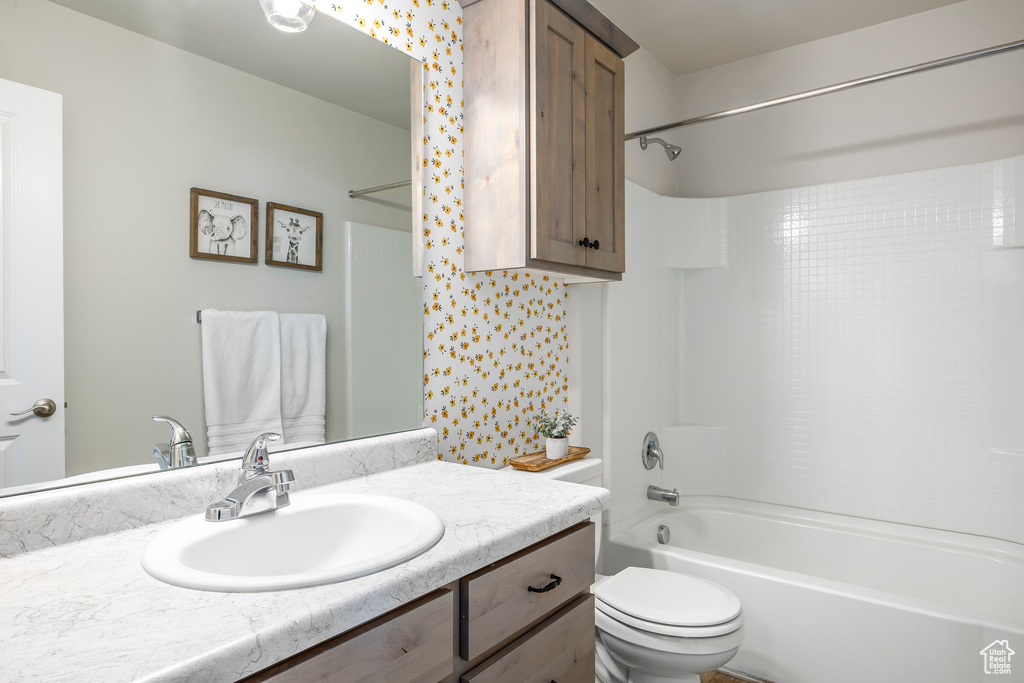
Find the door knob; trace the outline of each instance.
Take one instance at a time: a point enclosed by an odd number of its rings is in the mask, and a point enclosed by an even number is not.
[[[599,240],[595,240],[591,243],[591,247],[596,250],[600,249],[599,248]]]
[[[46,418],[55,414],[57,406],[53,400],[46,398],[41,398],[34,403],[32,407],[20,412],[9,414],[12,416],[20,416],[32,413],[39,417]]]
[[[579,246],[582,246],[588,249],[591,245],[590,239],[586,237],[584,238],[578,242]]]

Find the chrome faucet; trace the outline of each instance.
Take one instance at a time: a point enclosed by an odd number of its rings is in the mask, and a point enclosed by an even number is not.
[[[194,466],[198,464],[191,435],[181,423],[170,417],[162,415],[153,415],[152,420],[169,424],[172,430],[169,444],[158,444],[154,445],[153,455],[159,464],[161,469],[173,469]]]
[[[654,432],[649,432],[644,438],[642,449],[642,462],[646,470],[650,470],[654,468],[655,462],[660,466],[660,469],[664,470],[664,459],[663,454],[660,448],[660,443],[657,436]]]
[[[243,458],[238,486],[222,500],[209,506],[206,511],[206,521],[226,521],[244,516],[277,509],[290,504],[288,491],[294,479],[292,470],[281,470],[271,471],[266,442],[279,439],[281,434],[270,432],[259,434],[247,449]]]
[[[651,500],[668,503],[671,506],[679,506],[679,495],[677,489],[668,490],[654,485],[650,485],[647,490],[647,498]]]

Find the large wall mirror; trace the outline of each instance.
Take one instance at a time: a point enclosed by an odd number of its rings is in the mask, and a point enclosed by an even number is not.
[[[26,86],[61,95],[63,208],[62,247],[63,299],[62,331],[46,327],[31,331],[40,337],[64,335],[62,388],[44,389],[56,400],[60,447],[36,447],[24,434],[51,418],[6,416],[42,397],[24,392],[0,401],[0,496],[51,480],[56,483],[154,470],[153,444],[168,442],[169,428],[150,419],[155,414],[171,415],[190,429],[199,457],[207,454],[199,309],[323,314],[327,318],[326,440],[330,442],[422,426],[422,284],[413,275],[411,185],[351,198],[348,192],[410,180],[413,61],[406,55],[327,16],[317,15],[304,33],[285,34],[268,25],[258,0],[175,1],[105,0],[0,0],[0,84]],[[25,229],[26,216],[15,212],[17,106],[0,87],[0,154],[4,159],[3,313],[2,380],[18,385],[25,326],[33,324],[32,303],[19,302],[12,278],[21,265],[10,237]],[[258,199],[257,263],[190,258],[190,191],[193,187]],[[322,271],[266,265],[267,202],[323,213]],[[31,467],[45,459],[53,467]],[[420,90],[414,106],[421,113]]]

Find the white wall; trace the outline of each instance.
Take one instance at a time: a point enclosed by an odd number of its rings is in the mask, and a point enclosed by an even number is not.
[[[723,196],[993,160],[1024,153],[1024,50],[1003,55],[680,130],[676,141],[685,150],[675,164],[678,175],[675,195],[691,197]],[[696,116],[1021,39],[1024,34],[1024,3],[1019,0],[968,0],[924,13],[686,75],[676,79],[677,106],[674,119]]]
[[[641,447],[646,433],[652,430],[662,435],[664,426],[675,422],[678,413],[679,387],[679,272],[668,269],[663,239],[664,211],[660,195],[627,181],[626,194],[626,218],[627,232],[626,271],[621,282],[609,285],[605,298],[606,329],[604,334],[607,375],[605,379],[605,443],[609,461],[606,470],[608,485],[615,497],[615,505],[605,516],[606,523],[611,524],[628,519],[640,511],[653,509],[654,504],[645,499],[648,484],[666,485],[665,472],[660,469],[646,471],[641,463]]]
[[[408,177],[409,133],[43,1],[0,0],[0,77],[61,93],[64,99],[65,186],[65,281],[68,474],[148,461],[153,444],[168,437],[166,427],[149,421],[153,413],[168,413],[182,420],[203,443],[197,308],[268,309],[290,312],[320,312],[328,315],[328,440],[342,438],[339,420],[332,420],[330,407],[340,401],[343,362],[337,327],[344,293],[340,230],[347,219],[408,231],[409,212],[382,202],[348,200],[346,190]],[[268,200],[324,212],[324,265],[322,274],[256,265],[193,260],[188,257],[189,187],[196,186],[261,199],[260,223]],[[262,261],[264,229],[261,224],[259,246]]]
[[[625,58],[625,123],[626,133],[666,123],[675,120],[675,80],[672,73],[642,48]],[[642,150],[637,141],[626,142],[626,178],[641,186],[663,195],[673,194],[675,184],[676,162],[670,162],[659,145],[646,151]],[[670,132],[659,136],[673,142],[676,134]]]

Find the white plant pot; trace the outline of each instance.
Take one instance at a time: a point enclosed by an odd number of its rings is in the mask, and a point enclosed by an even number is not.
[[[550,460],[554,460],[568,456],[569,446],[569,441],[566,436],[565,438],[546,438],[545,443],[546,457]]]

